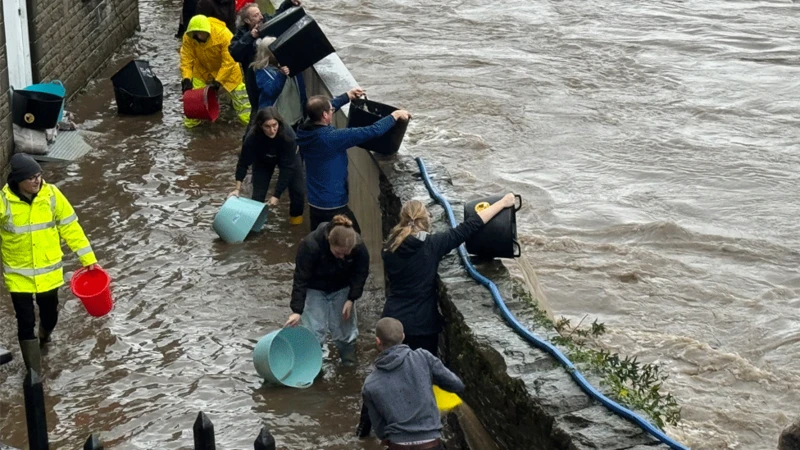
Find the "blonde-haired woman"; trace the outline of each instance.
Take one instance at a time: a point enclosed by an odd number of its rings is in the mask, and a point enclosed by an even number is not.
[[[288,78],[290,71],[288,67],[284,66],[279,67],[274,55],[269,48],[270,44],[275,41],[275,37],[266,37],[256,41],[256,55],[250,66],[256,74],[256,82],[259,92],[258,109],[263,109],[274,105],[281,93]]]
[[[320,345],[324,345],[329,331],[339,353],[343,365],[356,365],[355,342],[358,335],[356,314],[354,303],[362,294],[369,271],[369,255],[366,247],[358,233],[354,230],[352,221],[346,215],[337,215],[329,222],[322,223],[301,241],[297,251],[296,264],[290,305],[292,312],[284,326],[295,326],[301,323],[315,333]]]
[[[440,260],[451,251],[459,246],[480,229],[504,208],[513,207],[515,203],[515,196],[510,193],[488,208],[454,228],[443,232],[430,233],[430,215],[422,201],[412,200],[405,203],[401,209],[400,222],[392,230],[382,254],[388,285],[388,293],[382,316],[398,319],[404,326],[406,344],[413,349],[422,348],[437,356],[438,336],[443,327],[443,319],[438,309],[437,273]]]

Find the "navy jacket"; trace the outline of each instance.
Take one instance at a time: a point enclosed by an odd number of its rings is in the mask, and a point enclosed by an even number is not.
[[[370,126],[366,127],[338,129],[330,125],[325,126],[305,121],[297,130],[297,141],[306,166],[306,179],[309,205],[321,209],[333,209],[346,206],[349,200],[347,179],[348,175],[348,166],[347,149],[354,147],[386,133],[395,125],[395,119],[391,116],[387,116]],[[335,98],[330,102],[336,111],[349,102],[349,98],[346,93]]]
[[[403,324],[406,335],[424,335],[437,334],[442,330],[443,320],[438,308],[438,287],[437,278],[439,263],[444,256],[463,243],[473,234],[485,226],[479,216],[474,216],[450,230],[431,234],[423,233],[420,237],[408,236],[394,252],[384,249],[382,253],[387,280],[387,296],[382,316],[395,318]]]
[[[275,67],[266,67],[255,71],[257,85],[259,89],[259,95],[258,108],[261,109],[272,106],[275,104],[283,89],[288,77]]]
[[[302,169],[296,166],[296,155],[297,147],[293,130],[282,122],[280,125],[285,137],[268,138],[262,131],[252,129],[245,139],[239,158],[235,175],[236,181],[241,181],[245,178],[249,165],[255,165],[276,164],[279,168],[279,174],[273,195],[278,199],[288,186],[289,182],[296,171]]]
[[[344,259],[338,259],[331,252],[327,237],[330,230],[330,222],[325,222],[320,224],[318,228],[304,238],[298,247],[290,306],[293,313],[302,314],[304,309],[307,289],[311,289],[331,293],[349,286],[348,300],[356,300],[361,297],[365,283],[369,273],[369,254],[365,245],[360,239],[349,256]]]

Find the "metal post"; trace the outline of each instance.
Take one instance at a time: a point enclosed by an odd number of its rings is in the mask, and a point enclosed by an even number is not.
[[[104,450],[103,445],[97,436],[93,432],[87,439],[83,447],[83,450]]]
[[[42,382],[38,374],[33,370],[29,370],[27,375],[24,379],[23,386],[29,446],[29,450],[49,450],[49,445],[47,431],[44,396]]]
[[[194,444],[195,450],[216,450],[213,424],[207,416],[202,411],[199,412],[196,420],[193,426]]]
[[[274,438],[269,431],[265,425],[261,429],[259,434],[254,443],[254,450],[276,450],[276,443]]]

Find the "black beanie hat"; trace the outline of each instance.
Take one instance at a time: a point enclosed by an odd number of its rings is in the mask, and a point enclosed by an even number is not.
[[[42,172],[41,165],[29,155],[24,153],[18,153],[11,156],[10,163],[11,171],[9,175],[9,181],[17,182],[18,183]]]

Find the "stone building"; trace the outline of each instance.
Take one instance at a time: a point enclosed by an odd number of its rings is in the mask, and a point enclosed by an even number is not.
[[[22,88],[34,83],[61,80],[66,88],[69,97],[85,85],[126,38],[130,37],[139,25],[138,0],[2,0],[2,9],[0,13],[0,94],[0,169],[5,167],[13,150],[12,122],[9,87]]]

